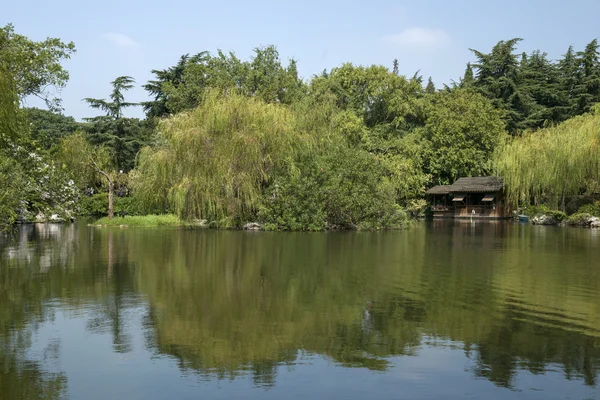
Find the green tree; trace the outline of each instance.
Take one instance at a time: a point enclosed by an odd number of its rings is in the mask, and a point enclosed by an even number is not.
[[[361,67],[346,63],[340,67],[334,68],[327,77],[315,77],[310,85],[311,95],[321,98],[332,96],[341,110],[350,110],[362,119],[368,128],[372,128],[378,125],[387,125],[405,132],[420,124],[419,104],[424,90],[416,79],[407,80],[404,76],[399,76],[382,66]]]
[[[578,53],[578,57],[580,65],[580,79],[575,88],[575,92],[577,97],[576,104],[578,114],[584,113],[590,110],[592,105],[600,101],[600,57],[598,40],[595,39],[586,46],[584,51]]]
[[[40,148],[44,150],[49,150],[58,144],[59,141],[64,137],[74,133],[80,126],[73,117],[66,116],[59,113],[47,110],[35,108],[23,108],[24,119],[28,124],[29,134],[29,138]]]
[[[531,199],[536,199],[551,206],[565,210],[565,197],[596,190],[600,173],[600,148],[598,144],[598,127],[600,123],[600,115],[597,110],[595,113],[574,117],[558,125],[526,134],[498,148],[495,158],[497,173],[504,178],[508,196],[511,202],[516,205],[520,203],[529,204]]]
[[[532,100],[531,107],[526,114],[521,126],[525,129],[533,129],[542,127],[550,124],[557,123],[569,118],[569,103],[568,98],[563,90],[559,69],[547,59],[547,54],[537,50],[532,52],[529,56],[523,55],[520,74],[522,83],[522,91],[528,95]]]
[[[460,83],[460,87],[464,88],[471,87],[474,83],[475,79],[474,78],[474,73],[472,67],[470,63],[467,63],[467,66],[464,73],[463,78],[462,78]]]
[[[148,81],[143,87],[154,99],[153,101],[143,102],[142,105],[146,114],[147,118],[165,117],[173,112],[167,105],[167,94],[164,86],[168,83],[172,85],[176,88],[181,84],[186,65],[198,56],[190,58],[189,54],[181,56],[177,64],[164,70],[151,70],[157,79]]]
[[[17,216],[16,211],[24,197],[23,195],[24,179],[22,171],[19,165],[9,156],[12,152],[13,147],[19,140],[22,134],[21,131],[22,128],[19,117],[18,104],[15,84],[9,72],[5,69],[5,65],[0,61],[0,229],[3,229],[12,224],[15,220]]]
[[[488,98],[494,106],[504,112],[508,131],[514,134],[524,128],[523,121],[530,110],[534,106],[534,102],[527,93],[522,90],[520,71],[520,64],[514,48],[523,39],[516,38],[505,41],[499,41],[488,54],[472,49],[471,50],[475,55],[478,61],[471,65],[476,71],[475,85],[479,92]]]
[[[161,140],[166,146],[143,150],[140,159],[139,176],[136,186],[136,194],[149,207],[168,207],[184,218],[200,218],[218,221],[226,219],[236,225],[254,218],[261,201],[262,191],[269,179],[273,168],[284,165],[288,168],[293,168],[294,154],[311,139],[309,132],[298,132],[294,127],[295,118],[287,108],[267,104],[256,98],[248,98],[234,92],[222,98],[217,90],[206,94],[199,107],[192,112],[175,116],[160,123]]]
[[[123,116],[125,108],[136,106],[139,104],[125,101],[125,92],[134,87],[134,79],[128,76],[121,76],[111,82],[113,89],[110,95],[110,100],[90,98],[83,99],[93,108],[103,110],[107,115],[85,119],[89,122],[84,127],[92,144],[96,146],[102,146],[109,150],[116,161],[119,169],[125,171],[131,170],[135,164],[135,158],[140,149],[149,143],[150,137],[150,128],[148,123],[135,118],[127,118]]]
[[[13,25],[9,24],[0,29],[0,61],[16,80],[17,92],[21,99],[27,96],[35,96],[43,100],[50,109],[60,109],[60,100],[53,96],[65,86],[69,78],[68,72],[62,67],[61,62],[70,58],[75,51],[74,43],[65,43],[56,38],[48,38],[44,41],[36,42],[22,35],[15,33]]]
[[[24,199],[23,190],[27,183],[26,178],[21,169],[20,165],[10,158],[5,155],[4,151],[0,151],[0,230],[5,229],[14,223],[18,217],[17,210],[21,207],[21,203]]]
[[[156,100],[144,104],[148,117],[165,116],[197,107],[207,92],[216,89],[226,92],[232,89],[249,96],[255,96],[266,102],[292,104],[302,98],[306,91],[304,82],[299,78],[296,61],[292,59],[287,67],[282,66],[276,46],[256,47],[250,61],[242,61],[232,52],[226,54],[219,49],[215,57],[206,51],[191,56],[182,56],[176,65],[164,70],[152,70],[157,79],[148,82],[144,87]]]
[[[6,66],[0,57],[0,149],[4,149],[13,145],[22,139],[23,128],[19,113],[17,91],[14,79]]]
[[[469,89],[456,89],[449,92],[440,92],[433,98],[429,109],[427,121],[422,132],[426,142],[426,169],[431,175],[435,183],[442,184],[448,184],[460,177],[486,175],[492,171],[491,156],[497,146],[501,144],[505,137],[504,125],[501,112],[493,107],[491,103],[481,95]]]
[[[430,94],[434,94],[436,91],[435,85],[433,82],[431,76],[430,78],[429,76],[427,85],[425,89],[425,93]]]
[[[577,56],[572,46],[569,46],[568,50],[558,62],[557,67],[561,84],[561,90],[563,94],[567,99],[568,107],[567,113],[569,117],[574,116],[576,112],[576,89],[579,83],[580,78],[578,61]]]
[[[108,194],[108,217],[112,219],[114,216],[114,192],[119,173],[116,169],[108,150],[104,147],[94,146],[87,141],[84,135],[80,133],[76,133],[62,139],[57,150],[57,159],[61,161],[66,168],[72,175],[80,188],[85,188],[94,177],[98,177],[103,180],[106,186]]]
[[[110,102],[104,99],[87,98],[83,99],[89,104],[91,108],[99,109],[105,112],[107,117],[110,117],[116,120],[122,118],[125,107],[126,108],[139,105],[137,103],[125,102],[124,93],[134,87],[135,80],[129,76],[120,76],[110,83],[112,84],[113,90],[110,95]]]

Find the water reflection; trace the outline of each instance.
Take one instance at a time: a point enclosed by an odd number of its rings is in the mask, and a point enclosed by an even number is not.
[[[23,398],[25,387],[47,393],[47,398],[59,398],[67,384],[65,375],[28,356],[29,338],[36,325],[49,321],[56,310],[69,310],[85,319],[85,329],[92,335],[111,335],[113,353],[134,353],[134,331],[144,331],[144,348],[157,356],[170,356],[184,373],[193,373],[207,380],[250,376],[257,387],[275,387],[281,365],[292,368],[305,357],[319,355],[344,368],[358,367],[388,373],[393,370],[398,356],[421,357],[425,349],[451,345],[466,354],[472,376],[486,378],[498,386],[512,389],[521,370],[537,374],[558,370],[563,377],[595,388],[600,367],[600,267],[597,237],[586,230],[541,228],[505,223],[453,222],[426,223],[405,232],[307,234],[299,233],[255,233],[175,230],[103,229],[72,225],[57,227],[39,225],[24,227],[15,238],[1,240],[0,294],[1,394],[11,394],[10,398]],[[60,359],[60,341],[50,345],[48,352]],[[129,317],[131,310],[143,310],[141,322]],[[464,363],[453,367],[464,370]]]

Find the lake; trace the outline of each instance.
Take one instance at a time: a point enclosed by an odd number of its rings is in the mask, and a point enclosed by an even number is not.
[[[29,225],[0,240],[0,399],[333,399],[600,399],[600,231],[533,226],[503,222],[435,221],[420,223],[407,231],[379,232],[283,233],[197,230],[88,227],[84,222],[68,225]]]

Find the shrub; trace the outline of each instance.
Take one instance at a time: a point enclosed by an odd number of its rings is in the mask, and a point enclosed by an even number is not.
[[[556,210],[551,210],[547,212],[546,211],[546,215],[550,216],[554,219],[559,222],[561,222],[566,218],[566,214],[564,212]]]
[[[406,214],[396,202],[398,190],[390,178],[391,174],[385,163],[365,151],[342,147],[335,149],[328,155],[305,158],[297,164],[299,168],[296,173],[281,169],[264,195],[264,201],[259,211],[258,216],[265,229],[299,230],[400,228],[407,224],[408,218]]]
[[[597,201],[591,204],[586,204],[582,206],[577,210],[577,214],[581,214],[584,213],[589,214],[592,216],[600,217],[600,201]]]
[[[300,162],[300,170],[295,174],[291,174],[284,171],[277,175],[273,184],[269,186],[265,192],[264,201],[258,212],[258,218],[263,224],[264,230],[294,230],[317,231],[324,230],[327,226],[326,199],[326,176],[319,173],[318,158],[306,158]]]
[[[107,193],[100,193],[90,196],[86,196],[81,198],[79,204],[79,215],[84,216],[89,216],[98,217],[107,215],[108,195]]]
[[[570,216],[566,219],[566,223],[569,225],[580,226],[587,226],[589,219],[593,216],[587,213],[577,213]]]
[[[411,200],[408,204],[406,208],[406,210],[411,216],[415,218],[426,214],[427,212],[427,204],[426,200],[422,199],[414,199],[416,200]]]
[[[106,216],[108,211],[108,193],[99,193],[88,197],[84,197],[80,200],[79,207],[80,208],[79,215],[84,216],[99,217]],[[138,200],[134,197],[123,197],[113,196],[115,215],[120,215],[123,210],[126,215],[145,215]]]
[[[550,211],[549,207],[548,207],[544,205],[532,205],[525,207],[523,210],[523,214],[528,216],[531,217],[548,214]]]

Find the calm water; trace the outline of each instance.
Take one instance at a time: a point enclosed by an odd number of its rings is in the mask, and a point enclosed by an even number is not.
[[[580,229],[561,229],[504,223],[437,222],[421,224],[407,231],[372,233],[270,233],[94,228],[82,224],[25,226],[10,239],[0,239],[0,399],[327,399],[600,399],[600,232]]]

